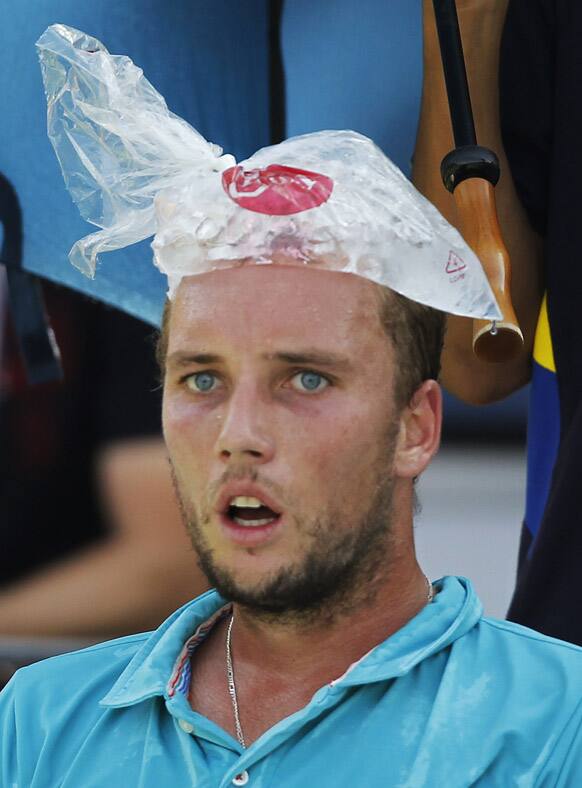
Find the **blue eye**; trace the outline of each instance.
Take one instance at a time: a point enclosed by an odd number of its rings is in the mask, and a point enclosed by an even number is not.
[[[208,392],[214,389],[217,382],[216,376],[212,373],[208,372],[201,372],[188,376],[187,381],[188,387],[194,391],[202,393]]]
[[[293,380],[298,382],[298,385],[300,389],[306,392],[316,392],[324,389],[329,385],[329,381],[321,375],[317,373],[309,371],[298,373],[294,376]]]

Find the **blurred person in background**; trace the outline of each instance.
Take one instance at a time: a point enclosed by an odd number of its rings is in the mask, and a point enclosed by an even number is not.
[[[0,532],[3,548],[0,554],[0,634],[101,637],[129,632],[136,626],[153,628],[172,608],[204,589],[204,582],[193,566],[175,502],[159,422],[159,390],[150,337],[152,329],[129,317],[61,287],[46,284],[44,290],[49,315],[62,355],[64,382],[28,385],[5,301],[3,307],[4,326],[0,367]]]
[[[524,352],[512,362],[495,365],[480,363],[471,351],[471,321],[449,317],[443,360],[443,384],[470,404],[488,403],[504,397],[531,380],[528,428],[526,509],[522,529],[517,584],[507,617],[551,635],[582,644],[580,571],[582,551],[582,489],[579,482],[578,462],[582,436],[582,338],[578,301],[582,285],[575,261],[579,255],[577,232],[581,203],[578,186],[582,170],[579,140],[582,132],[582,115],[579,88],[582,73],[578,41],[582,32],[582,6],[568,0],[457,0],[479,142],[501,153],[502,175],[496,190],[500,221],[512,263],[512,296],[525,338]],[[431,3],[425,1],[425,72],[421,122],[415,155],[414,182],[455,223],[454,201],[439,181],[438,162],[453,146]]]

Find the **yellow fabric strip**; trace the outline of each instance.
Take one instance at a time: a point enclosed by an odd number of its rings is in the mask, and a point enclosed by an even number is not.
[[[548,370],[555,373],[556,371],[550,328],[547,309],[547,296],[544,294],[536,329],[534,344],[534,360],[539,364]]]

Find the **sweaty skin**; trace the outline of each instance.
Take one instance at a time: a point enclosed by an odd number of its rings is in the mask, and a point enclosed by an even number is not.
[[[377,286],[359,277],[294,266],[248,266],[186,278],[181,284],[171,310],[163,408],[164,432],[184,513],[196,547],[202,546],[222,573],[242,592],[259,599],[267,581],[283,574],[300,573],[308,555],[316,553],[322,561],[345,538],[364,528],[374,502],[376,519],[386,521],[364,564],[369,572],[355,575],[352,588],[337,588],[337,615],[329,616],[335,601],[307,619],[296,610],[269,616],[252,604],[236,605],[233,644],[242,721],[248,741],[308,701],[318,686],[341,675],[349,665],[415,615],[426,602],[427,585],[415,559],[412,532],[412,480],[424,469],[437,449],[440,425],[440,392],[437,382],[425,381],[400,413],[394,404],[394,350],[379,319]],[[193,660],[192,707],[232,732],[232,711],[224,677],[224,624],[217,626]],[[273,526],[249,538],[224,523],[222,512],[231,495],[263,496],[280,516]]]

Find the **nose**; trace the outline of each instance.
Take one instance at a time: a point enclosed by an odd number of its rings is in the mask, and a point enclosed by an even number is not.
[[[275,453],[275,442],[268,425],[267,410],[269,405],[262,398],[257,386],[251,381],[238,386],[232,393],[227,404],[223,425],[216,443],[216,454],[221,461],[229,464],[238,461],[245,461],[254,464],[263,464],[271,460]]]

